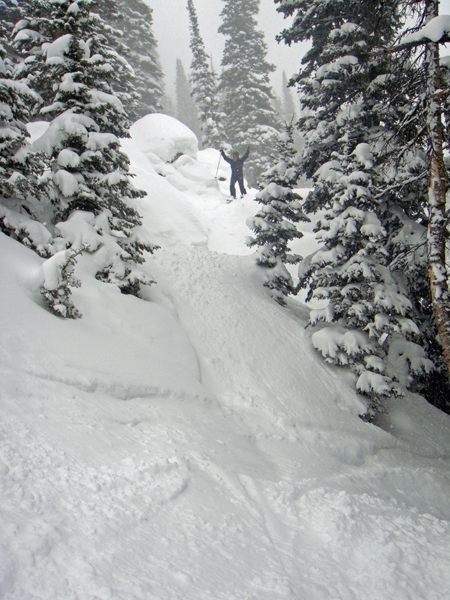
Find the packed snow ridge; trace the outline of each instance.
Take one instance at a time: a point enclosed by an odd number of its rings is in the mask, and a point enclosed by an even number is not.
[[[378,427],[363,422],[358,416],[364,406],[354,391],[354,374],[324,364],[310,341],[309,308],[299,299],[290,299],[284,309],[272,300],[262,285],[264,277],[245,241],[249,231],[244,223],[257,212],[253,189],[247,197],[227,204],[227,182],[215,179],[220,154],[214,149],[199,151],[194,134],[168,116],[150,115],[135,124],[122,148],[130,155],[135,185],[149,193],[136,204],[150,238],[162,247],[143,266],[152,285],[146,287],[146,301],[122,294],[116,287],[96,280],[93,266],[80,255],[74,274],[83,284],[73,291],[73,300],[84,316],[77,320],[61,320],[46,310],[39,290],[44,278],[44,259],[1,233],[1,448],[0,459],[2,523],[0,595],[6,600],[448,600],[450,585],[450,418],[413,394],[390,400],[388,413]],[[305,256],[318,249],[309,224],[294,250]],[[219,178],[229,178],[228,165],[220,163]],[[72,155],[60,155],[60,167],[72,163]],[[43,133],[43,124],[32,125],[34,138]]]

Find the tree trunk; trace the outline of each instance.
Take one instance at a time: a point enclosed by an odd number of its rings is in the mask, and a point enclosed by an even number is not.
[[[444,357],[450,374],[450,307],[448,283],[448,273],[446,267],[445,234],[445,219],[447,174],[443,158],[444,131],[442,117],[441,96],[438,92],[442,89],[439,56],[439,43],[429,42],[426,46],[427,90],[427,120],[429,143],[430,174],[428,199],[429,205],[428,248],[429,272],[433,311]],[[439,15],[439,2],[435,0],[426,0],[426,21]]]

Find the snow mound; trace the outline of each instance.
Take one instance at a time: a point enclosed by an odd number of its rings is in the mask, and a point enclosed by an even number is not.
[[[174,166],[186,179],[202,183],[207,187],[213,187],[218,188],[218,185],[213,173],[205,166],[200,163],[189,156],[181,156],[174,162]]]
[[[62,383],[80,389],[101,390],[123,400],[130,398],[151,396],[155,393],[178,392],[198,393],[200,389],[197,359],[193,348],[175,316],[169,302],[162,306],[155,302],[145,302],[132,296],[124,296],[115,286],[96,281],[90,262],[81,257],[77,259],[76,274],[82,281],[81,288],[73,290],[73,301],[84,317],[78,321],[57,319],[45,307],[39,289],[44,282],[51,289],[58,285],[57,277],[50,261],[62,260],[60,252],[47,262],[14,240],[2,234],[0,238],[1,257],[0,270],[1,277],[0,298],[2,306],[8,307],[8,311],[3,311],[0,320],[2,341],[0,354],[1,376],[4,381],[13,377],[18,368],[27,372],[28,376],[42,380]],[[3,342],[15,336],[21,359],[19,368],[14,355]],[[147,294],[154,294],[150,287]]]
[[[122,148],[130,158],[136,188],[148,190],[148,196],[139,201],[136,208],[143,218],[143,225],[152,241],[164,248],[171,246],[207,245],[210,250],[221,253],[243,255],[252,254],[245,241],[249,231],[245,221],[258,210],[258,205],[253,200],[255,190],[250,190],[246,197],[228,204],[226,200],[229,188],[230,168],[227,162],[220,160],[220,152],[213,149],[198,151],[197,159],[185,154],[177,159],[172,164],[165,162],[148,147],[147,140],[142,138],[139,143],[134,138],[121,140]],[[180,129],[184,127],[181,123],[175,122]]]
[[[130,131],[133,142],[146,154],[155,154],[162,160],[166,162],[172,161],[179,153],[184,154],[196,159],[198,148],[198,141],[194,133],[185,125],[170,116],[162,114],[150,114],[137,121],[131,128]]]

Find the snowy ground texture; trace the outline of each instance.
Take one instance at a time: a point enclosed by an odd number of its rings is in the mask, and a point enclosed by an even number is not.
[[[325,365],[312,349],[307,321],[308,308],[294,298],[284,310],[268,297],[261,275],[244,241],[249,232],[244,221],[258,209],[251,195],[227,204],[227,184],[216,181],[217,151],[197,152],[195,141],[186,129],[152,115],[133,126],[133,139],[123,143],[132,160],[136,185],[149,191],[138,207],[153,241],[163,246],[147,263],[148,273],[158,281],[148,290],[148,302],[120,294],[113,286],[97,282],[82,258],[75,271],[84,284],[72,295],[84,318],[76,321],[62,321],[45,310],[39,293],[42,258],[1,234],[1,451],[0,598],[7,600],[446,600],[450,599],[450,419],[416,396],[393,400],[382,430],[359,420],[362,404],[353,391],[352,375]],[[305,251],[314,246],[311,233],[302,242]],[[181,151],[186,153],[172,164],[165,162]],[[227,178],[227,164],[218,173]]]

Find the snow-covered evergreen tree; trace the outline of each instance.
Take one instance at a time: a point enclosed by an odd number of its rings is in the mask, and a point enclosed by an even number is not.
[[[429,217],[427,236],[428,244],[429,277],[433,311],[443,353],[450,378],[450,293],[448,259],[446,248],[448,237],[448,215],[447,210],[448,172],[444,159],[444,147],[449,141],[448,130],[445,132],[444,115],[448,118],[448,110],[443,109],[443,98],[449,95],[447,91],[443,92],[443,81],[440,59],[440,45],[450,41],[450,28],[448,24],[448,16],[439,16],[439,0],[426,0],[413,4],[419,6],[422,11],[419,23],[422,27],[418,32],[405,38],[402,43],[420,44],[424,49],[423,62],[425,77],[425,103],[424,120],[426,127],[429,164],[429,179],[427,212]],[[406,2],[408,7],[412,2]]]
[[[10,35],[15,24],[20,20],[22,13],[18,0],[0,0],[0,37],[2,41],[3,53],[7,53],[9,59],[14,58],[15,53],[10,44]]]
[[[116,0],[117,10],[112,10],[110,6],[111,2],[103,0],[97,8],[102,18],[110,24],[112,28],[111,34],[108,38],[109,43],[119,54],[125,58],[133,70],[132,82],[135,94],[130,94],[129,86],[116,86],[115,92],[124,92],[126,98],[121,98],[126,107],[127,113],[133,122],[150,113],[159,112],[162,107],[162,100],[164,95],[163,76],[157,49],[157,42],[153,32],[153,19],[152,10],[144,0]]]
[[[256,195],[256,201],[263,205],[254,217],[248,219],[247,224],[254,231],[255,235],[247,240],[249,247],[258,246],[256,263],[265,269],[265,280],[264,285],[272,291],[272,295],[281,305],[285,305],[285,297],[295,292],[295,285],[286,265],[294,265],[300,261],[301,257],[292,253],[289,246],[291,240],[303,237],[302,233],[298,230],[295,224],[301,221],[309,221],[308,217],[302,212],[302,198],[295,190],[299,174],[299,170],[296,164],[296,151],[294,147],[293,132],[294,128],[292,124],[287,124],[276,146],[276,164],[263,174],[265,185],[261,191]]]
[[[43,196],[37,180],[45,167],[39,156],[29,155],[23,152],[29,136],[26,127],[32,108],[39,102],[39,96],[24,83],[15,79],[14,64],[8,56],[5,37],[10,28],[2,29],[2,37],[0,41],[0,209],[0,227],[3,232],[19,240],[26,245],[33,248],[46,257],[49,253],[50,235],[46,228],[38,222],[39,218],[43,219]]]
[[[433,388],[442,390],[440,396],[448,397],[443,403],[437,398],[437,404],[443,404],[450,413],[450,313],[449,270],[448,266],[449,248],[448,222],[446,210],[446,194],[448,190],[448,166],[444,150],[449,141],[450,106],[447,89],[450,82],[447,57],[441,57],[441,48],[450,38],[450,29],[447,15],[439,15],[439,2],[435,0],[424,0],[417,2],[405,0],[399,2],[404,12],[409,11],[417,21],[397,45],[389,50],[393,53],[401,52],[404,63],[411,62],[417,66],[417,72],[405,88],[412,99],[403,119],[395,129],[395,139],[404,139],[404,128],[414,125],[420,134],[416,136],[415,143],[422,146],[427,159],[424,163],[427,167],[428,186],[426,200],[423,204],[424,221],[427,229],[427,246],[428,288],[424,303],[434,316],[434,338],[439,340],[437,344],[430,340],[431,351],[438,349],[436,357],[439,369],[437,376],[441,378],[440,383],[432,382]]]
[[[390,207],[379,203],[373,192],[379,180],[369,144],[361,143],[354,148],[344,140],[341,151],[335,150],[332,161],[321,166],[315,176],[317,189],[327,188],[333,192],[332,204],[316,225],[317,239],[323,243],[324,247],[301,265],[299,273],[302,285],[309,282],[309,299],[328,300],[327,308],[312,310],[311,323],[325,322],[331,325],[312,335],[313,343],[328,361],[340,365],[351,365],[358,374],[357,389],[371,398],[371,409],[380,410],[383,405],[382,397],[410,386],[415,376],[430,372],[434,368],[423,347],[419,316],[414,310],[410,281],[392,260],[399,255],[399,245],[412,253],[412,246],[418,243],[423,233],[420,227],[405,215],[400,206]],[[422,256],[419,250],[413,258],[418,261]]]
[[[202,137],[201,142],[203,147],[210,147],[219,148],[225,137],[225,133],[221,121],[221,114],[216,79],[211,65],[210,58],[206,51],[204,43],[200,33],[198,18],[193,0],[188,0],[187,8],[189,13],[190,25],[190,46],[193,57],[191,65],[192,94],[195,100],[198,110],[198,117],[201,123]]]
[[[198,119],[196,106],[191,94],[192,90],[191,83],[187,76],[181,59],[177,59],[176,64],[176,118],[187,126],[201,139],[201,132]]]
[[[292,94],[291,88],[289,86],[288,80],[285,72],[283,70],[282,79],[282,107],[283,121],[289,124],[292,120],[296,121],[298,112],[296,109]]]
[[[277,140],[280,126],[273,104],[273,94],[268,75],[276,68],[267,61],[267,46],[264,40],[264,34],[257,29],[256,16],[259,10],[259,0],[223,0],[225,5],[221,13],[223,21],[218,31],[227,37],[223,55],[219,88],[223,95],[222,109],[224,114],[224,125],[228,143],[239,150],[250,145],[254,151],[246,164],[246,175],[251,185],[256,185],[260,175],[270,167],[270,156]]]
[[[107,88],[135,90],[131,81],[132,68],[108,43],[108,39],[111,35],[111,28],[94,9],[113,12],[117,10],[116,0],[77,0],[68,7],[66,2],[50,2],[46,0],[34,0],[23,6],[23,18],[15,25],[13,46],[23,55],[22,68],[16,76],[26,77],[28,85],[40,94],[45,105],[49,104],[54,96],[53,81],[50,77],[58,76],[64,69],[58,56],[45,58],[47,45],[64,36],[70,35],[81,40],[81,45],[86,44],[110,66],[102,68],[100,63],[98,67],[99,85]],[[46,113],[40,112],[41,118],[45,118]],[[47,69],[51,64],[53,69]]]
[[[162,103],[163,106],[161,110],[162,113],[173,117],[176,118],[176,108],[174,100],[168,95],[166,94],[163,96]]]
[[[425,351],[427,344],[421,331],[421,318],[416,306],[413,283],[409,275],[401,271],[397,259],[400,252],[418,257],[415,248],[424,230],[418,222],[425,191],[420,149],[408,152],[393,141],[389,126],[404,114],[409,100],[402,93],[402,83],[407,80],[395,60],[387,60],[382,49],[392,42],[402,25],[399,12],[394,4],[388,6],[376,0],[362,4],[356,0],[331,6],[318,0],[313,2],[276,0],[285,16],[296,16],[293,26],[283,32],[282,37],[287,43],[311,39],[312,47],[303,60],[304,67],[297,76],[304,112],[298,124],[307,141],[300,163],[304,174],[314,179],[315,188],[303,207],[308,212],[325,211],[316,228],[318,239],[324,244],[323,249],[302,262],[299,269],[300,285],[310,286],[309,298],[327,299],[328,307],[311,312],[311,323],[325,322],[330,325],[313,334],[313,342],[328,361],[352,365],[358,376],[357,389],[370,398],[372,410],[381,409],[383,396],[410,386],[417,377],[434,368]],[[389,87],[395,81],[397,92],[395,102],[390,101]],[[423,261],[418,264],[414,275],[424,280]],[[418,131],[404,131],[411,142]]]
[[[84,251],[83,247],[78,250],[61,250],[49,258],[43,265],[44,280],[41,289],[41,293],[46,301],[51,312],[57,316],[65,318],[78,318],[82,316],[71,300],[72,288],[76,288],[81,286],[81,282],[74,275],[74,270],[76,263],[76,257]]]
[[[13,25],[21,18],[21,12],[20,5],[18,0],[0,0],[0,23],[2,28],[6,26],[7,29],[12,30]]]
[[[146,194],[131,185],[128,157],[120,150],[120,138],[128,136],[128,121],[121,102],[115,94],[111,85],[124,66],[123,62],[105,43],[101,20],[90,12],[93,3],[88,0],[61,0],[56,3],[37,0],[29,7],[30,11],[16,28],[15,43],[20,47],[32,44],[31,61],[25,61],[22,75],[28,70],[30,79],[44,91],[44,103],[39,114],[52,119],[47,132],[32,145],[32,151],[46,153],[48,168],[42,182],[51,200],[53,244],[54,251],[88,249],[96,266],[98,280],[117,283],[123,293],[138,294],[141,283],[150,283],[139,267],[144,261],[143,253],[155,249],[140,233],[140,218],[135,206],[135,200]]]
[[[283,105],[282,101],[278,95],[274,93],[274,96],[272,100],[272,104],[280,122],[286,122],[284,113],[283,109]]]

